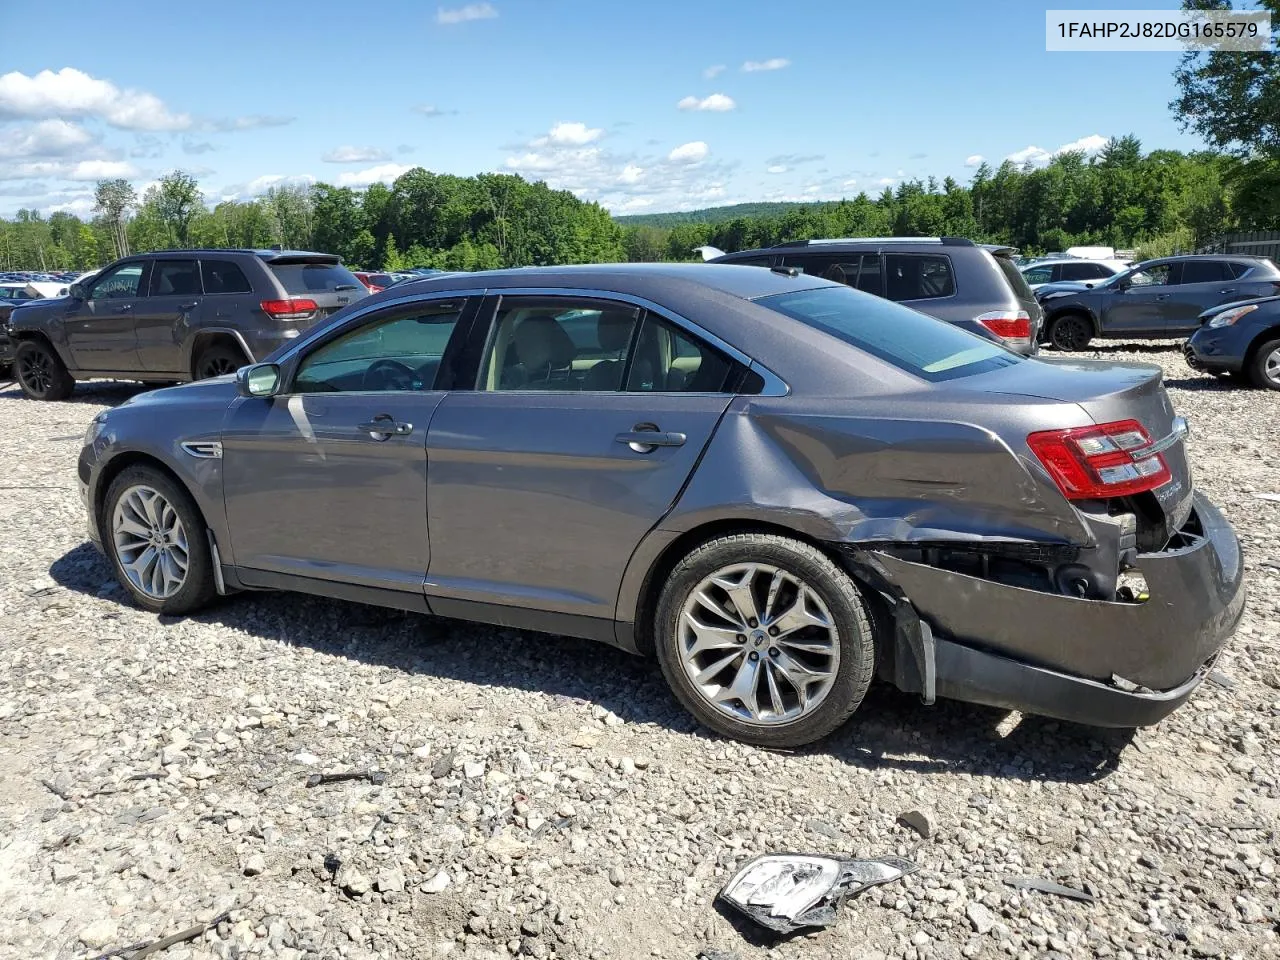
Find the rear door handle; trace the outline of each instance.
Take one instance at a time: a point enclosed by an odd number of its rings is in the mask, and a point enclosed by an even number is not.
[[[639,430],[620,433],[614,438],[616,442],[627,444],[636,453],[648,453],[659,447],[677,447],[683,445],[687,439],[686,434],[675,432],[666,432],[647,430]]]
[[[392,436],[402,436],[409,435],[413,429],[413,424],[405,422],[398,422],[390,414],[382,414],[377,416],[371,421],[359,425],[359,429],[367,433],[375,440],[384,441]]]
[[[1165,294],[1161,294],[1159,295],[1155,295],[1153,298],[1154,301],[1162,301],[1167,299],[1169,295]]]
[[[179,309],[183,311],[187,311],[191,310],[195,308],[199,305],[198,301],[188,303],[179,305]]]
[[[1220,294],[1231,294],[1236,292],[1236,288],[1226,288],[1219,291]]]

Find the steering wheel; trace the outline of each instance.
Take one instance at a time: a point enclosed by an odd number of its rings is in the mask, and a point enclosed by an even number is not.
[[[376,361],[367,368],[362,380],[362,389],[366,391],[409,391],[415,389],[416,375],[412,368],[397,360],[383,358]]]

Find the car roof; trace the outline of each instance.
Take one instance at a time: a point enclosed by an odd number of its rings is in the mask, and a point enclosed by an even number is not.
[[[821,286],[834,285],[828,281],[804,275],[792,276],[784,272],[731,264],[699,263],[615,263],[605,264],[530,267],[427,276],[397,285],[397,290],[403,292],[452,288],[479,288],[558,287],[587,290],[596,289],[644,296],[646,289],[699,286],[746,300]]]
[[[945,247],[949,249],[976,248],[990,252],[1011,255],[1017,253],[1018,248],[1007,244],[976,243],[965,238],[951,237],[857,237],[792,241],[730,253],[726,257],[773,254],[781,252],[810,251],[828,251],[839,252],[843,250],[870,246],[881,247],[902,247],[920,246],[928,248]]]
[[[124,259],[147,258],[168,258],[198,256],[252,255],[267,260],[279,258],[304,257],[318,257],[340,259],[336,255],[317,251],[295,250],[283,250],[252,248],[193,248],[147,251],[138,253]]]

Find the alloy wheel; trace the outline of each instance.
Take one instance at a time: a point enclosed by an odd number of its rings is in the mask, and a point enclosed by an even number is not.
[[[117,501],[112,518],[113,543],[121,568],[131,584],[142,593],[155,600],[166,600],[178,593],[186,582],[190,561],[187,533],[176,509],[163,495],[150,486],[136,485],[126,489]]]
[[[1276,387],[1280,387],[1280,345],[1276,345],[1266,356],[1262,364],[1262,372],[1265,379],[1271,384]]]
[[[235,363],[228,357],[224,355],[216,355],[204,361],[199,379],[206,379],[234,372],[237,368]]]
[[[1092,334],[1087,321],[1080,317],[1074,316],[1067,316],[1061,318],[1054,323],[1051,336],[1054,346],[1061,350],[1071,352],[1084,350],[1092,338]]]
[[[25,353],[20,359],[18,365],[18,375],[22,384],[32,393],[41,394],[47,393],[53,384],[54,373],[51,361],[48,355],[41,350],[34,350]]]
[[[682,665],[693,686],[709,705],[732,719],[754,725],[769,726],[792,722],[817,710],[831,690],[840,665],[840,638],[833,616],[815,590],[792,572],[767,564],[743,563],[729,565],[704,578],[689,595],[679,616],[677,642]]]

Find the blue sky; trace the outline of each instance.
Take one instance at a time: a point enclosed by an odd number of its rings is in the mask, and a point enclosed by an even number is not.
[[[133,0],[125,5],[79,0],[57,4],[57,26],[49,26],[47,3],[5,0],[7,24],[33,23],[32,41],[7,45],[0,71],[0,216],[25,206],[87,214],[96,178],[125,175],[140,188],[177,166],[197,174],[207,201],[255,195],[275,183],[321,181],[354,185],[390,179],[413,166],[464,175],[485,171],[516,172],[601,202],[616,213],[654,212],[766,199],[827,199],[878,191],[904,178],[949,175],[967,183],[980,156],[995,165],[1008,156],[1041,162],[1066,144],[1094,148],[1107,136],[1135,133],[1147,148],[1196,148],[1198,141],[1180,132],[1168,109],[1176,53],[1047,53],[1045,49],[1045,8],[1102,8],[1086,0],[1039,5],[1020,0],[861,3],[818,0],[649,0],[637,4],[606,0],[450,0],[440,5],[384,0],[370,6],[325,0],[232,0],[183,12],[172,0]],[[1112,1],[1111,7],[1174,9],[1177,2]]]

